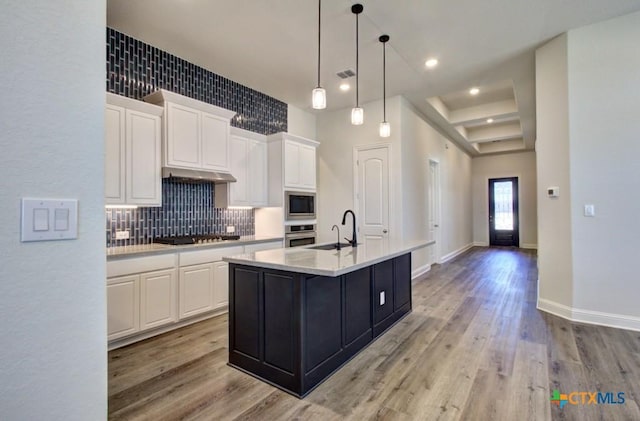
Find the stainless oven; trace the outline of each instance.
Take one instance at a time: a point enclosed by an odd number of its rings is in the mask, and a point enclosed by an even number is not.
[[[314,192],[285,191],[285,220],[311,220],[316,219],[316,196]]]
[[[311,245],[316,243],[316,238],[315,225],[311,224],[306,225],[289,225],[285,227],[285,247],[294,247],[307,245]]]

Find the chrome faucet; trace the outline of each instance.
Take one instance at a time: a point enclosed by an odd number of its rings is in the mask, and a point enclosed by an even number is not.
[[[356,217],[353,211],[349,209],[344,212],[342,220],[342,225],[346,225],[346,217],[349,212],[352,216],[353,228],[352,239],[350,240],[345,237],[345,240],[349,242],[350,243],[352,247],[357,247],[356,225]]]
[[[335,228],[337,231],[337,239],[336,248],[337,250],[341,250],[340,239],[340,235],[339,228],[338,226],[334,224],[332,227],[332,230],[333,232]]]

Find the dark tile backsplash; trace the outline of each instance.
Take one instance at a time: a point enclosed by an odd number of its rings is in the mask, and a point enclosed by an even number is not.
[[[106,91],[135,99],[139,99],[161,88],[237,112],[231,122],[232,126],[267,135],[287,130],[287,104],[269,96],[232,81],[110,28],[106,30]],[[213,185],[173,183],[163,179],[163,203],[161,208],[116,209],[106,209],[106,247],[150,243],[154,237],[176,235],[224,233],[227,225],[234,225],[238,235],[254,235],[254,210],[214,209]],[[130,230],[130,240],[115,240],[115,231]]]
[[[236,116],[231,121],[232,126],[267,135],[287,130],[287,104],[274,98],[230,80],[166,52],[117,31],[107,27],[106,70],[106,91],[132,98],[139,99],[159,89],[164,89],[236,112]]]
[[[106,247],[144,244],[151,243],[155,237],[176,236],[196,234],[226,233],[226,226],[233,225],[238,235],[254,235],[254,211],[250,209],[221,209],[213,207],[214,199],[214,190],[212,184],[201,184],[177,183],[163,180],[162,188],[163,192],[162,207],[152,207],[132,209],[106,209]],[[130,236],[129,240],[116,240],[116,231],[130,230]]]

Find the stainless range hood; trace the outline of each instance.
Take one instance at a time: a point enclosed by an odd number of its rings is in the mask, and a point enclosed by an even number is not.
[[[238,180],[229,173],[227,173],[203,170],[198,170],[164,167],[162,169],[162,177],[176,182],[191,183],[209,183],[218,184],[234,182]]]

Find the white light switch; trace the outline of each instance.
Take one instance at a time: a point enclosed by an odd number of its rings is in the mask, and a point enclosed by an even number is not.
[[[584,216],[589,217],[594,217],[595,215],[595,206],[592,204],[585,204],[584,207]]]
[[[54,214],[54,230],[59,231],[67,231],[69,228],[69,209],[61,208],[56,208]]]
[[[73,239],[77,238],[78,212],[78,201],[74,199],[42,199],[22,198],[21,242]]]
[[[35,208],[32,215],[33,221],[33,231],[36,231],[40,232],[44,231],[48,231],[49,227],[49,210],[46,208]]]
[[[385,303],[386,302],[385,297],[385,291],[381,291],[380,294],[380,306],[383,306]]]

